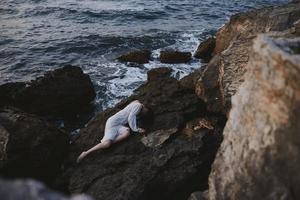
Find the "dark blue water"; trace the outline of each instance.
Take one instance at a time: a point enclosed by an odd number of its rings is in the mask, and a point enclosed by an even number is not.
[[[228,21],[231,15],[239,12],[267,5],[282,4],[288,0],[222,0],[218,1],[210,0],[85,0],[0,0],[0,83],[29,80],[42,74],[46,71],[55,69],[66,64],[80,65],[86,73],[90,75],[97,91],[96,105],[98,110],[111,106],[121,99],[127,96],[146,79],[146,71],[156,66],[165,66],[155,60],[148,64],[137,66],[132,66],[116,62],[115,57],[130,50],[145,48],[153,49],[153,56],[157,57],[159,50],[166,48],[171,48],[193,52],[198,44],[207,37],[214,34],[218,28]],[[193,60],[191,64],[172,65],[179,78],[200,66],[199,60]]]

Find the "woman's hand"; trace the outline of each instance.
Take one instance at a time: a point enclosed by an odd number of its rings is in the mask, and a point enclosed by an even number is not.
[[[146,130],[142,128],[138,128],[138,132],[142,134],[145,134]]]

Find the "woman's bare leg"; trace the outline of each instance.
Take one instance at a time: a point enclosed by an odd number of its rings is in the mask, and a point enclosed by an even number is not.
[[[112,142],[111,140],[107,140],[105,141],[104,141],[96,145],[88,150],[81,153],[77,159],[77,162],[79,162],[85,157],[92,152],[97,150],[109,148],[111,146]]]
[[[130,134],[130,130],[131,129],[127,128],[125,129],[124,130],[124,131],[120,133],[117,137],[113,142],[114,143],[120,142],[121,141],[127,138]]]

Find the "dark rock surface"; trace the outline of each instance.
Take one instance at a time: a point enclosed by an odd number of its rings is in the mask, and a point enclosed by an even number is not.
[[[114,109],[109,109],[99,114],[80,132],[80,136],[71,147],[71,153],[69,157],[69,166],[64,176],[69,178],[69,190],[73,193],[84,192],[99,200],[121,199],[134,200],[139,199],[143,200],[178,199],[187,199],[191,192],[198,190],[203,190],[207,188],[207,176],[210,170],[210,165],[214,158],[215,153],[222,138],[221,134],[223,127],[224,119],[220,117],[216,117],[207,114],[204,103],[195,95],[194,91],[181,86],[178,80],[170,77],[162,76],[159,81],[150,79],[151,80],[139,88],[134,95],[120,103]],[[132,135],[126,140],[121,143],[101,152],[96,152],[88,157],[78,165],[72,165],[76,158],[80,152],[89,148],[98,143],[102,137],[106,119],[133,100],[138,99],[142,102],[146,100],[153,110],[155,116],[153,124],[145,129],[152,135],[147,139],[143,139],[142,135]],[[211,130],[205,128],[195,129],[191,126],[186,127],[185,123],[198,116],[206,116],[212,123],[215,129]],[[185,134],[187,128],[191,134]],[[149,143],[151,147],[147,147]]]
[[[62,163],[66,156],[68,145],[68,135],[64,132],[34,115],[27,114],[17,110],[8,109],[0,110],[0,175],[7,177],[32,177],[49,183],[59,171]]]
[[[149,50],[138,50],[140,51],[136,51],[130,52],[127,54],[121,56],[117,58],[119,61],[124,62],[131,62],[139,64],[143,64],[148,63],[151,57],[151,51]]]
[[[30,82],[24,83],[8,83],[0,86],[0,107],[7,106],[13,106],[21,109],[27,112],[44,115],[55,115],[60,116],[73,115],[79,113],[85,108],[89,106],[91,101],[93,101],[95,94],[93,85],[88,75],[84,74],[81,68],[69,65],[62,68],[46,73],[44,76]]]
[[[165,63],[173,64],[180,63],[187,63],[191,60],[192,56],[193,55],[189,52],[172,51],[168,50],[169,51],[161,51],[160,54],[160,58],[159,56],[160,62]]]
[[[189,89],[194,90],[195,90],[195,87],[199,80],[200,79],[201,79],[206,68],[206,65],[202,66],[186,76],[180,79],[179,81],[181,85],[182,86]]]
[[[163,67],[158,67],[160,68],[155,68],[151,70],[150,69],[147,73],[147,81],[152,81],[167,77],[171,76],[172,70],[171,68]]]
[[[1,200],[92,200],[92,198],[87,196],[88,195],[76,195],[72,197],[67,197],[59,193],[53,191],[47,188],[46,186],[39,182],[32,180],[16,180],[14,181],[0,180],[0,194]]]
[[[208,62],[212,57],[213,52],[216,45],[216,39],[214,37],[210,37],[201,43],[200,44],[197,49],[194,55],[195,59],[196,58],[204,59],[204,61]]]

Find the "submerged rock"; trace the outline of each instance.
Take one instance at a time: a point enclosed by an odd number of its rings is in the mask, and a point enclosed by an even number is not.
[[[224,140],[214,162],[209,184],[209,196],[211,200],[218,199],[300,199],[300,174],[299,170],[300,162],[300,137],[299,133],[300,127],[300,53],[300,38],[288,39],[273,39],[265,35],[261,35],[254,41],[253,52],[250,57],[244,82],[232,100],[233,107],[230,113],[229,118],[224,131]]]
[[[216,43],[216,39],[214,37],[210,37],[201,43],[200,44],[197,49],[194,55],[195,59],[196,58],[204,59],[204,61],[208,61],[212,58],[213,54],[212,56]]]
[[[138,51],[134,51],[121,56],[117,58],[119,61],[126,62],[131,62],[139,64],[143,64],[148,63],[151,57],[151,51],[149,50],[140,50]]]
[[[92,198],[87,196],[88,195],[76,195],[72,197],[67,197],[61,194],[51,190],[41,183],[33,180],[16,180],[14,181],[0,180],[0,193],[1,199],[6,200],[92,200]]]
[[[216,46],[214,52],[216,58],[210,61],[203,76],[213,78],[214,81],[204,80],[204,83],[198,83],[204,87],[200,91],[202,98],[207,102],[214,112],[219,111],[228,114],[231,107],[231,98],[236,92],[238,88],[244,80],[244,75],[247,70],[247,65],[253,40],[258,34],[273,31],[283,31],[293,27],[294,22],[300,19],[300,4],[289,4],[281,6],[264,8],[243,13],[232,16],[229,22],[218,31],[216,35]]]
[[[22,83],[8,83],[0,86],[0,106],[13,106],[21,109],[27,112],[44,115],[59,115],[57,116],[73,115],[78,113],[88,106],[95,97],[94,87],[88,75],[83,73],[83,71],[78,67],[69,65],[62,68],[46,73],[44,76],[30,82]]]
[[[0,175],[6,177],[32,177],[49,183],[59,171],[62,163],[66,156],[68,144],[68,134],[62,131],[34,115],[30,115],[17,110],[8,109],[0,110]]]
[[[165,63],[173,64],[180,63],[186,63],[190,61],[192,57],[192,54],[189,52],[171,51],[167,50],[169,51],[161,51],[160,54],[160,62]]]
[[[65,174],[69,179],[69,189],[71,193],[83,192],[88,194],[99,200],[103,199],[108,200],[112,199],[137,200],[187,199],[191,192],[198,190],[202,190],[207,188],[207,179],[210,169],[210,165],[214,158],[217,149],[222,137],[221,133],[223,126],[223,119],[217,118],[213,122],[214,130],[204,129],[195,130],[191,136],[186,136],[182,131],[186,122],[197,116],[204,116],[207,114],[203,102],[195,95],[194,91],[185,88],[180,85],[179,81],[174,78],[161,75],[159,81],[152,79],[138,89],[134,95],[123,101],[113,108],[100,113],[84,128],[80,132],[80,137],[72,144],[69,160],[69,167]],[[89,156],[79,165],[72,165],[81,151],[85,150],[100,142],[102,137],[106,120],[112,115],[132,101],[134,99],[139,99],[141,102],[146,101],[154,112],[154,120],[151,126],[145,127],[150,136],[143,138],[139,134],[131,136],[121,143],[114,145],[109,149],[97,152]]]

